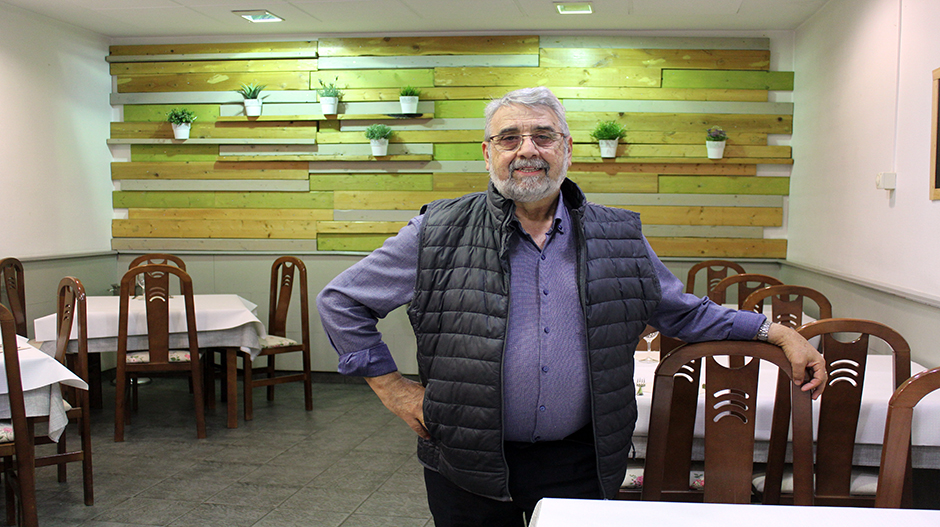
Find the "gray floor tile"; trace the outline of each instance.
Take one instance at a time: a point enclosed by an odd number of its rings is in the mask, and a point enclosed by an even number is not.
[[[350,516],[345,513],[296,509],[290,509],[278,508],[267,515],[259,521],[252,527],[337,527]]]
[[[355,511],[369,496],[371,492],[363,491],[354,491],[329,487],[306,487],[299,491],[283,503],[280,508],[287,509],[293,509],[336,512],[349,514]]]
[[[341,527],[424,527],[428,521],[422,519],[388,516],[377,516],[358,514],[354,514],[341,524]]]
[[[198,506],[169,524],[172,527],[205,527],[209,526],[242,527],[250,527],[274,509],[272,508],[257,509],[253,507],[211,504],[206,503]]]

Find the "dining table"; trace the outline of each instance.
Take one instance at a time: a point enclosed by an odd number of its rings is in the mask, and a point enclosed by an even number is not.
[[[226,399],[228,428],[237,428],[237,385],[234,381],[235,377],[236,356],[241,352],[252,360],[261,352],[260,340],[268,334],[256,313],[257,305],[236,294],[196,294],[194,298],[197,338],[200,349],[220,349],[226,351],[227,394]],[[117,351],[120,296],[88,296],[86,302],[88,345],[89,358],[101,353]],[[128,322],[128,351],[146,350],[148,346],[145,301],[140,297],[134,297],[129,301]],[[182,349],[189,346],[186,331],[184,298],[172,294],[169,305],[170,349]],[[34,321],[35,340],[40,341],[42,351],[54,350],[56,335],[55,314],[40,317]],[[77,352],[77,331],[74,326],[67,352]],[[210,398],[210,409],[214,403],[214,386],[207,386],[206,396]],[[92,390],[96,390],[100,401],[100,378],[92,381]]]
[[[58,441],[68,422],[61,392],[60,383],[80,389],[88,390],[87,383],[52,356],[35,347],[24,337],[17,335],[17,347],[26,413],[27,417],[49,416],[47,436],[54,441]],[[11,419],[11,413],[7,380],[5,375],[0,375],[0,418]],[[2,344],[0,342],[0,363],[5,368]]]

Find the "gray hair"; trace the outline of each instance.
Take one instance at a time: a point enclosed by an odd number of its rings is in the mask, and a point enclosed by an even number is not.
[[[570,135],[565,115],[565,108],[552,91],[544,87],[532,87],[519,89],[508,93],[501,97],[490,102],[485,109],[485,118],[484,137],[488,138],[490,134],[490,124],[494,115],[500,108],[512,105],[518,105],[533,108],[544,108],[552,112],[556,117],[561,128],[560,132],[566,135]]]

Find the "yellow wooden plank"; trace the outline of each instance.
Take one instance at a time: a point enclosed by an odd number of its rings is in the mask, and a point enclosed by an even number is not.
[[[313,220],[214,220],[194,221],[186,219],[163,219],[125,220],[117,219],[112,221],[112,237],[166,238],[219,238],[242,239],[315,239],[317,232],[317,221]]]
[[[694,69],[745,70],[768,70],[770,62],[770,50],[707,50],[589,48],[541,48],[540,53],[540,67],[586,67],[591,68],[614,67],[648,67]]]
[[[629,173],[650,173],[676,175],[756,175],[756,166],[752,164],[748,165],[740,164],[723,164],[709,163],[695,164],[691,163],[685,164],[646,163],[633,160],[629,163],[621,162],[621,158],[616,160],[606,160],[602,162],[574,162],[569,169],[569,173],[580,172],[603,172],[608,174]]]
[[[635,88],[615,87],[576,87],[550,86],[554,94],[561,99],[647,100],[695,101],[764,102],[768,101],[768,92],[759,90]],[[527,86],[458,86],[436,87],[412,84],[421,89],[421,100],[443,101],[448,100],[488,100],[500,97],[513,90]],[[398,101],[399,93],[398,86],[384,88],[346,88],[343,93],[343,101],[348,102],[379,101]]]
[[[598,121],[614,120],[623,125],[629,131],[651,131],[700,132],[703,141],[708,128],[719,126],[729,133],[744,132],[751,132],[777,134],[792,134],[792,115],[742,114],[681,114],[659,113],[571,112],[566,115],[569,126],[574,129],[592,129]]]
[[[686,158],[707,158],[706,147],[703,140],[700,145],[676,144],[662,144],[658,145],[640,144],[618,144],[617,156],[639,158],[667,158],[671,157]],[[729,158],[789,158],[791,150],[789,146],[772,145],[768,146],[736,145],[730,144],[726,146],[724,155]],[[578,157],[600,157],[600,149],[597,143],[591,144],[575,144],[573,148],[573,156]]]
[[[649,237],[649,242],[656,254],[661,257],[691,257],[714,258],[776,258],[781,259],[787,256],[787,241],[783,239],[741,239],[719,238],[663,238]]]
[[[345,98],[345,89],[351,89],[400,88],[405,85],[420,86],[426,86],[433,85],[434,81],[433,69],[423,69],[349,70],[321,70],[311,73],[309,90],[321,88],[319,81],[321,80],[325,83],[335,82],[344,92],[343,101],[350,101]]]
[[[435,85],[441,86],[596,86],[633,87],[658,87],[661,83],[661,73],[659,68],[554,68],[504,67],[445,67],[434,69]]]
[[[486,191],[489,180],[489,174],[485,173],[435,173],[433,176],[433,190],[447,192],[461,192],[466,193],[473,192]]]
[[[244,84],[256,83],[265,85],[272,90],[305,90],[310,88],[310,74],[306,72],[288,72],[272,73],[261,72],[257,73],[205,73],[153,75],[123,75],[117,76],[118,93],[161,92],[219,91],[237,90]]]
[[[408,223],[400,221],[321,221],[318,224],[318,232],[334,234],[339,233],[354,234],[395,234]]]
[[[391,123],[394,133],[389,139],[389,143],[435,143],[439,142],[454,143],[482,143],[482,130],[394,130],[395,123]],[[321,131],[315,135],[318,144],[352,144],[369,142],[362,131],[348,132],[338,132],[330,130]]]
[[[630,131],[620,142],[628,144],[692,144],[699,145],[704,144],[704,134],[699,132],[654,131]],[[747,145],[767,145],[767,133],[745,132],[730,132],[728,136],[728,144]],[[597,141],[589,136],[593,128],[589,129],[579,130],[571,129],[571,135],[575,143],[593,143]]]
[[[112,180],[136,179],[141,180],[299,180],[308,178],[309,171],[307,163],[297,162],[243,163],[213,162],[115,162],[111,164]]]
[[[219,156],[219,161],[232,161],[236,162],[253,161],[265,162],[276,161],[310,161],[314,162],[323,161],[344,161],[348,162],[361,161],[370,161],[380,159],[374,156],[366,155],[328,154],[318,155],[296,155],[272,153],[270,154],[248,155],[231,155]],[[396,155],[381,156],[381,160],[388,161],[430,161],[434,157],[430,154],[402,154]]]
[[[309,178],[311,191],[340,190],[383,190],[396,191],[425,190],[429,191],[434,189],[432,182],[432,174],[418,174],[384,173],[366,174],[357,173],[353,174],[311,174]]]
[[[141,75],[164,74],[217,73],[239,73],[317,71],[317,59],[272,59],[270,60],[230,60],[208,61],[191,61],[171,62],[173,61],[110,63],[110,75]]]
[[[782,225],[783,212],[781,208],[773,207],[736,207],[690,206],[620,206],[619,208],[629,209],[639,213],[644,224],[651,225],[693,225],[748,226],[777,227]]]
[[[319,56],[406,56],[421,55],[534,54],[539,53],[539,36],[483,36],[449,37],[419,36],[415,37],[328,38],[319,39]]]
[[[224,54],[286,52],[317,52],[317,41],[293,41],[289,42],[249,42],[227,43],[179,44],[115,45],[109,46],[110,56],[143,55],[174,55],[197,54]]]
[[[244,121],[240,122],[220,121],[213,123],[201,123],[197,120],[192,126],[190,134],[190,139],[232,139],[236,138],[247,139],[312,139],[316,137],[318,129],[317,125],[306,122],[263,121]],[[164,120],[163,122],[110,122],[111,139],[137,139],[154,138],[173,139],[172,125]]]
[[[586,192],[609,193],[656,193],[658,189],[658,176],[654,174],[638,173],[623,173],[612,175],[601,172],[569,172],[568,177],[578,184],[582,191]]]
[[[132,208],[128,210],[128,219],[139,220],[184,220],[195,221],[218,220],[256,220],[260,221],[277,220],[327,221],[333,220],[333,211],[321,209],[260,209],[238,208],[232,209],[180,208],[176,209],[170,208],[144,208],[146,209]]]
[[[380,247],[392,235],[386,234],[323,234],[317,238],[317,250],[322,251],[359,252],[367,252],[372,251]]]
[[[632,164],[636,163],[669,164],[696,164],[706,162],[717,164],[728,164],[732,165],[743,164],[793,164],[793,158],[770,158],[754,157],[746,158],[742,157],[734,158],[725,158],[713,160],[707,160],[702,157],[674,157],[670,158],[662,157],[619,157],[602,160],[611,164]],[[597,163],[600,159],[596,156],[591,157],[577,157],[573,158],[573,162],[578,163]],[[623,169],[626,171],[635,171],[631,169]]]
[[[334,196],[334,208],[338,210],[350,209],[371,210],[418,210],[424,205],[434,200],[460,197],[466,193],[461,191],[367,191],[335,191]]]

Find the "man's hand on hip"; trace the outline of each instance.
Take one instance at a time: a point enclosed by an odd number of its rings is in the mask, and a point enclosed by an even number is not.
[[[395,371],[387,374],[375,377],[367,377],[366,381],[387,408],[403,420],[421,437],[429,440],[430,436],[424,425],[423,410],[423,403],[425,388],[419,383],[404,378],[399,372]]]

